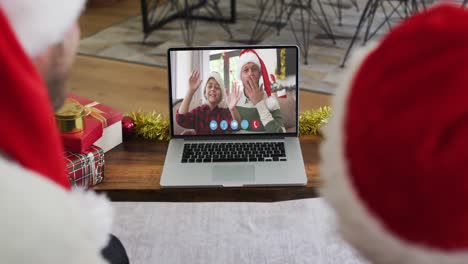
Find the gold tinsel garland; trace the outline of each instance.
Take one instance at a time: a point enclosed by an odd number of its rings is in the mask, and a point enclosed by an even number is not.
[[[151,140],[167,141],[170,139],[169,132],[169,119],[158,113],[154,112],[145,112],[140,111],[136,112],[133,112],[128,115],[132,118],[136,128],[136,136]],[[318,135],[321,127],[326,125],[331,115],[331,107],[326,106],[313,110],[309,110],[299,115],[299,136]]]
[[[309,110],[304,112],[299,115],[299,136],[310,135],[318,135],[320,131],[320,128],[327,124],[328,120],[332,113],[331,107],[325,106],[326,107],[321,107],[315,110]]]
[[[152,140],[167,141],[170,139],[169,132],[169,119],[155,112],[143,112],[139,111],[137,112],[133,112],[128,115],[133,119],[133,121],[136,127],[136,134],[138,137],[142,137],[146,139]]]

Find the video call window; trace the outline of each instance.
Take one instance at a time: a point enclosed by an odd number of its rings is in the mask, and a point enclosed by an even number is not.
[[[297,51],[296,47],[284,48],[228,49],[170,50],[170,67],[173,131],[175,135],[203,135],[261,133],[296,133],[296,125],[297,111],[296,107],[297,87]]]

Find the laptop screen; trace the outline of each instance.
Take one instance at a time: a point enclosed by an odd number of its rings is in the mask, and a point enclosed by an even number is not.
[[[169,77],[171,108],[171,132],[173,137],[190,136],[209,136],[239,134],[292,134],[297,135],[298,59],[298,50],[296,46],[273,47],[269,46],[256,46],[252,47],[180,48],[173,48],[168,51],[169,67]]]

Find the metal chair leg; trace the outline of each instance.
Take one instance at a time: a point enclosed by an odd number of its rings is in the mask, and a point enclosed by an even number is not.
[[[311,0],[297,0],[295,4],[296,5],[295,9],[299,9],[299,13],[301,21],[301,26],[302,40],[298,37],[295,29],[294,24],[290,17],[289,23],[295,39],[300,49],[302,56],[304,60],[303,63],[307,65],[308,63],[308,58],[310,38],[311,25],[312,15],[310,14],[311,6]],[[303,3],[303,1],[307,1],[309,3]]]
[[[357,0],[350,0],[352,4],[353,4],[356,9],[356,12],[359,12],[359,6],[357,2]]]
[[[342,0],[337,0],[338,2],[338,12],[339,26],[342,26]],[[320,4],[320,0],[318,1]]]
[[[354,34],[350,44],[349,45],[342,62],[341,67],[345,67],[344,66],[347,60],[351,50],[364,24],[369,12],[371,7],[374,3],[375,0],[368,0],[364,8],[363,12],[361,16],[358,24],[356,28],[355,34]]]
[[[208,2],[205,6],[205,9],[209,15],[209,16],[216,17],[223,17],[223,15],[221,10],[219,7],[219,0],[213,0],[212,2]],[[218,21],[220,25],[226,32],[229,36],[229,39],[233,39],[233,35],[226,21],[221,20],[219,21]]]
[[[373,5],[370,10],[368,22],[367,20],[367,26],[364,38],[362,43],[364,46],[369,39],[370,30],[374,21],[375,16],[379,3],[383,0],[375,0]]]
[[[336,44],[336,40],[332,29],[328,20],[327,16],[325,12],[322,4],[320,0],[318,1],[317,1],[321,12],[324,20],[325,20],[324,30],[328,36],[332,39],[333,44]],[[319,24],[318,22],[320,21],[321,23],[320,19],[318,19],[315,21]],[[314,12],[312,8],[310,12]]]
[[[377,27],[368,39],[369,39],[373,38],[382,27],[387,23],[390,25],[389,21],[393,15],[393,14],[397,13],[397,9],[403,4],[401,3],[395,7],[388,15],[386,14],[385,20],[378,26]],[[383,9],[383,4],[382,7]]]

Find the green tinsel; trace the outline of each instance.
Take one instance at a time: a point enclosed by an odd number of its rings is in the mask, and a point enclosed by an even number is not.
[[[136,128],[136,135],[143,138],[151,140],[167,141],[170,139],[169,134],[169,119],[153,111],[148,113],[142,112],[133,112],[129,115],[133,120],[135,124]]]
[[[130,113],[129,115],[133,120],[136,126],[136,135],[143,138],[151,140],[167,141],[170,139],[169,132],[169,119],[153,111],[148,113],[139,111]],[[331,115],[331,107],[327,106],[314,110],[309,110],[299,115],[299,136],[318,135],[321,127],[327,124],[328,120]]]
[[[318,135],[320,128],[327,124],[329,118],[330,118],[332,110],[330,106],[326,106],[315,110],[309,110],[299,115],[299,136],[310,135]]]

